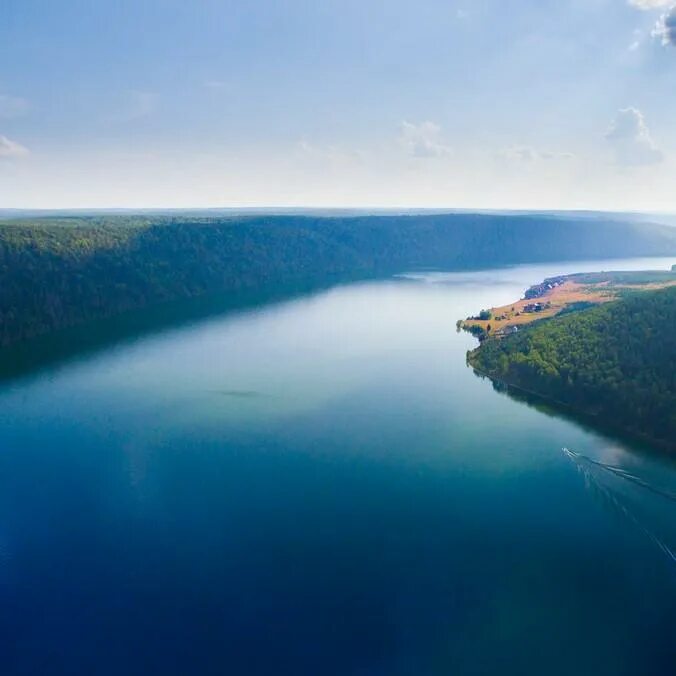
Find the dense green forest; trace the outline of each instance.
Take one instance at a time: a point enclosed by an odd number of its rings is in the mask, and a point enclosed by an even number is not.
[[[676,254],[676,228],[628,222],[600,222],[550,217],[449,214],[433,215],[334,217],[294,216],[225,217],[101,215],[0,221],[0,345],[6,345],[93,318],[110,316],[160,302],[216,292],[230,294],[301,282],[321,283],[380,275],[415,268],[461,268],[551,260]]]
[[[676,452],[676,301],[676,286],[662,290],[635,293],[615,302],[537,322],[504,339],[489,339],[469,355],[470,362],[479,372],[487,374],[497,381],[517,386],[570,406],[583,413],[595,415],[604,423],[650,439]]]

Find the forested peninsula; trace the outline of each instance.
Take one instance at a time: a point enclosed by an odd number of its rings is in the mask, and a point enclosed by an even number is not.
[[[276,216],[213,217],[191,216],[106,215],[0,220],[0,347],[59,329],[168,301],[213,293],[234,294],[296,283],[325,283],[390,274],[413,268],[457,269],[506,264],[571,259],[676,254],[676,229],[665,226],[608,220],[594,221],[562,217],[461,214],[393,215],[350,217]]]
[[[468,354],[469,363],[482,375],[487,375],[497,383],[512,386],[533,393],[595,419],[604,426],[629,433],[676,453],[676,300],[676,285],[661,290],[630,293],[618,300],[575,312],[533,322],[502,338],[495,337],[484,340],[480,347]]]

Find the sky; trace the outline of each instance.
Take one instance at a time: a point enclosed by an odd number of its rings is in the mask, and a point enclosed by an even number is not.
[[[341,207],[404,207],[514,209],[592,209],[676,212],[676,0],[59,0],[0,0],[0,208]]]

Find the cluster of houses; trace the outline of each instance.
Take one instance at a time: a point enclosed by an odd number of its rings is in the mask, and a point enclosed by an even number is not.
[[[512,307],[511,312],[494,316],[491,310],[483,310],[476,316],[468,317],[467,322],[493,320],[497,322],[506,322],[513,316],[518,317],[522,314],[540,313],[552,308],[552,303],[548,301],[534,300],[544,296],[554,289],[563,285],[567,280],[566,275],[547,279],[543,282],[528,289],[525,294],[524,299],[534,301],[524,304],[518,311],[516,306]],[[503,337],[519,332],[519,327],[515,325],[497,326],[489,324],[484,328],[479,325],[466,323],[459,321],[457,327],[461,327],[477,336],[481,342],[491,335],[498,337]],[[494,332],[490,332],[493,327]]]
[[[496,336],[504,336],[511,335],[518,332],[519,327],[515,325],[508,325],[496,332]]]
[[[522,308],[522,312],[527,313],[538,313],[550,308],[552,303],[548,302],[544,303],[540,302],[527,304]]]
[[[541,297],[550,291],[564,284],[567,278],[563,277],[557,277],[555,278],[550,278],[539,284],[531,287],[526,291],[525,296],[526,299],[532,299]]]

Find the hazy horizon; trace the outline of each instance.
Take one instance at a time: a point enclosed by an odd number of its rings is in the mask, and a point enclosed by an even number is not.
[[[575,210],[676,212],[676,130],[673,120],[676,53],[676,0],[429,0],[423,3],[289,0],[281,2],[122,0],[116,3],[49,3],[44,0],[6,0],[0,25],[0,56],[9,67],[0,72],[0,207],[61,209],[298,208],[524,210]]]
[[[158,205],[142,207],[108,206],[85,207],[77,206],[53,207],[0,207],[0,218],[7,214],[57,213],[62,214],[105,214],[126,213],[130,214],[197,213],[203,212],[220,213],[262,213],[274,215],[317,213],[378,214],[406,215],[411,214],[484,214],[507,215],[532,215],[615,216],[619,217],[646,216],[676,217],[676,211],[627,210],[623,211],[596,209],[558,209],[554,208],[528,209],[465,207],[420,207],[400,205],[387,206],[379,205],[330,205],[324,206],[308,204],[295,206],[271,205],[245,206],[247,205],[165,207]]]

